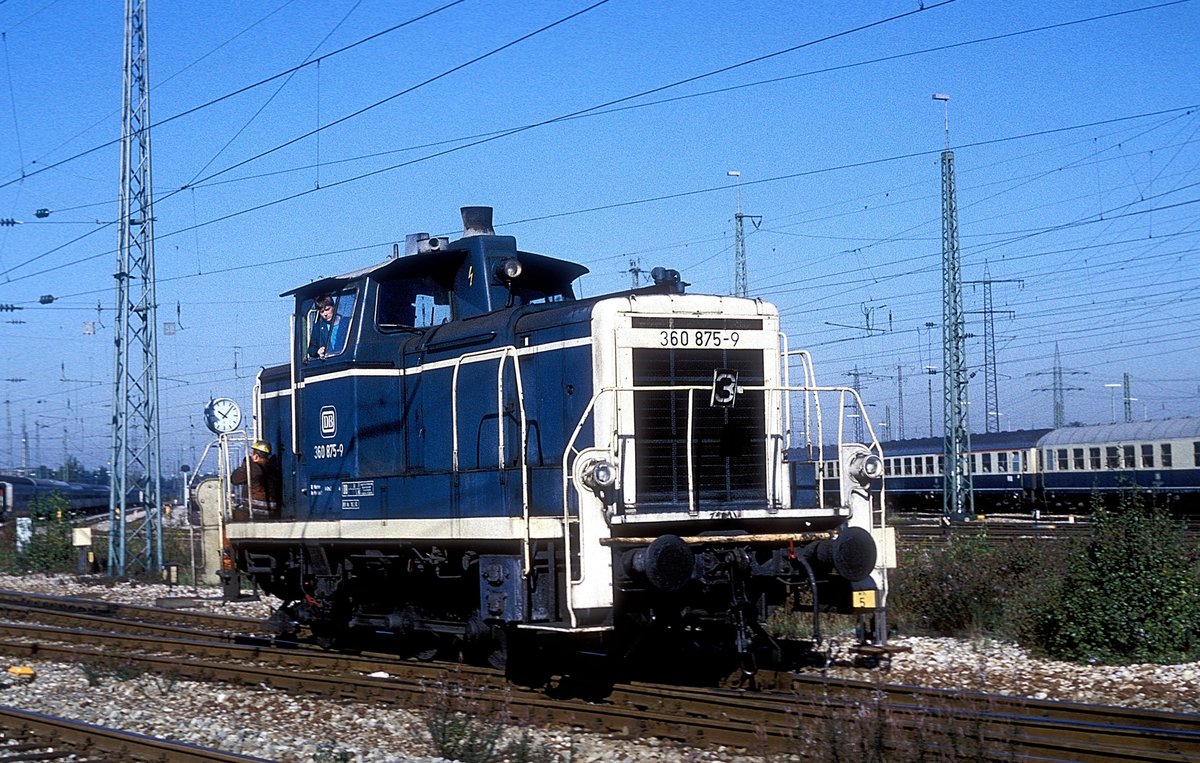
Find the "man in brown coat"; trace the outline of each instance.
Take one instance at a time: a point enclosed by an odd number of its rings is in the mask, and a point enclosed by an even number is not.
[[[250,498],[248,514],[260,518],[274,518],[278,516],[282,484],[281,474],[277,464],[272,457],[270,444],[263,440],[256,440],[249,450],[248,459],[231,474],[231,483],[238,485],[248,485]],[[249,518],[244,511],[239,518],[239,512],[235,510],[234,520]]]

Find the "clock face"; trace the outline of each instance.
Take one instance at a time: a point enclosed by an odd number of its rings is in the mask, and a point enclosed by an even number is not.
[[[207,425],[213,433],[224,434],[236,430],[241,422],[241,414],[240,409],[236,402],[229,398],[224,397],[211,400],[205,411]]]

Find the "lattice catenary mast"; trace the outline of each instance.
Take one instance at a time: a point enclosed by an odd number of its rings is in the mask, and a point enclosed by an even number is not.
[[[163,556],[161,488],[154,255],[146,4],[147,0],[126,0],[119,204],[118,221],[119,237],[116,273],[117,299],[114,333],[115,350],[109,546],[109,575],[123,578],[132,567],[153,573],[161,569]],[[145,509],[139,516],[133,516],[132,508]]]
[[[944,406],[943,520],[962,521],[974,515],[972,477],[967,460],[970,448],[968,377],[965,355],[965,318],[962,295],[962,281],[959,257],[954,161],[954,153],[950,148],[948,128],[948,95],[934,93],[933,98],[946,104],[945,148],[941,155],[942,179],[943,316]]]
[[[991,279],[988,265],[985,261],[984,279],[980,281],[967,281],[963,283],[983,286],[984,308],[982,312],[984,320],[984,375],[985,397],[985,431],[989,433],[1001,431],[1001,414],[998,391],[994,320],[995,314],[1001,312],[1011,317],[1015,313],[1010,310],[996,311],[993,306],[992,287],[994,283],[1012,283],[1023,284],[1022,279]]]

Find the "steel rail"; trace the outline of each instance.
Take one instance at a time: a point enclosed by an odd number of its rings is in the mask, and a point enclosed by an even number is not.
[[[122,662],[138,662],[145,669],[210,680],[214,679],[405,705],[426,702],[426,687],[437,682],[471,686],[498,709],[507,703],[543,720],[583,724],[596,730],[664,737],[687,743],[723,744],[751,749],[794,751],[808,733],[806,725],[885,723],[895,754],[910,752],[922,745],[971,746],[986,757],[1079,760],[1179,761],[1200,759],[1200,718],[1194,715],[1063,702],[780,673],[762,676],[775,679],[775,690],[754,692],[643,684],[617,685],[603,706],[566,702],[506,685],[498,671],[432,663],[411,663],[386,655],[346,655],[315,650],[229,643],[229,633],[160,637],[11,623],[0,625],[0,634],[23,642],[0,642],[0,651],[44,659],[85,659],[112,662],[111,653],[120,653]],[[234,665],[160,656],[172,652],[188,656],[238,662]],[[110,649],[92,650],[52,643],[73,639]],[[136,648],[154,650],[158,655],[137,656]],[[366,674],[384,670],[391,675],[374,679]],[[91,626],[103,618],[88,616]]]
[[[914,687],[893,687],[902,694],[893,697],[874,686],[875,698],[863,698],[861,688],[843,681],[823,682],[820,693],[756,693],[649,685],[617,686],[603,705],[560,700],[507,686],[495,671],[464,672],[440,666],[335,657],[323,666],[318,654],[209,642],[178,641],[173,648],[191,655],[187,658],[134,654],[132,644],[161,651],[172,640],[80,631],[78,638],[111,646],[122,644],[119,663],[140,665],[142,669],[202,680],[217,680],[411,707],[428,702],[427,689],[431,681],[465,685],[477,693],[480,706],[489,711],[518,708],[527,716],[550,722],[569,722],[600,731],[674,739],[689,744],[715,744],[793,752],[806,735],[805,722],[818,725],[863,723],[868,716],[891,729],[889,747],[898,752],[922,745],[972,746],[983,756],[1073,760],[1184,761],[1200,757],[1200,731],[1193,730],[1200,720],[1144,711],[1095,707],[1088,720],[1043,715],[977,704],[982,696],[965,699],[944,691],[937,703],[902,695]],[[112,651],[36,641],[0,642],[0,651],[42,659],[83,659],[113,663]],[[335,660],[341,675],[261,666],[277,658],[307,670],[328,670]],[[239,661],[231,665],[195,659],[196,654],[219,652]],[[41,638],[69,638],[62,629],[26,626]],[[370,677],[362,672],[387,667],[392,673],[385,677]],[[1054,703],[1035,703],[1044,709]]]
[[[88,760],[139,761],[150,761],[157,763],[271,763],[268,759],[236,754],[199,746],[81,722],[0,705],[0,727],[10,739],[35,740],[38,745],[53,745],[59,753],[63,747],[89,756]],[[34,760],[51,759],[52,753],[37,753],[25,752],[19,757],[4,756],[4,760]],[[107,757],[96,759],[97,753]],[[0,753],[8,748],[0,747]]]

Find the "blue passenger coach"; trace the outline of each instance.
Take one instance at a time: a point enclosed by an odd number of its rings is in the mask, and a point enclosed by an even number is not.
[[[72,515],[83,515],[96,514],[107,510],[109,505],[109,487],[104,485],[80,484],[13,474],[0,474],[0,521],[5,521],[14,516],[28,516],[32,505],[39,501],[55,497],[63,501]]]
[[[1200,417],[1181,418],[1059,428],[1044,435],[1037,443],[1042,486],[1047,504],[1052,508],[1074,509],[1089,507],[1093,495],[1110,496],[1124,490],[1137,489],[1148,498],[1182,513],[1200,514],[1196,502],[1200,497]]]
[[[980,511],[1022,511],[1037,498],[1039,487],[1036,443],[1049,429],[993,433],[972,434],[967,463],[972,475],[975,506]],[[892,441],[884,444],[884,465],[887,502],[890,510],[906,509],[942,511],[944,443],[941,437]]]
[[[1095,497],[1108,502],[1123,491],[1138,489],[1147,499],[1181,514],[1200,514],[1200,418],[1181,418],[979,434],[972,434],[967,462],[972,476],[975,506],[979,511],[1080,511],[1090,508]],[[883,442],[887,505],[890,510],[940,510],[942,499],[943,440],[939,437]]]
[[[820,421],[789,415],[791,400],[836,394],[862,408],[853,390],[817,388],[807,354],[787,351],[775,307],[759,300],[688,294],[677,272],[656,267],[650,287],[581,300],[571,286],[585,267],[517,249],[515,238],[494,234],[489,208],[464,208],[464,235],[459,241],[410,235],[404,256],[294,289],[291,362],[262,371],[255,392],[256,432],[279,452],[284,482],[279,518],[227,525],[230,563],[285,602],[276,621],[309,628],[321,641],[336,642],[357,632],[385,633],[423,653],[436,633],[500,663],[513,641],[530,644],[552,636],[595,637],[611,655],[657,640],[714,643],[751,664],[758,653],[779,651],[760,625],[770,610],[803,592],[809,608],[858,613],[871,623],[864,638],[883,639],[888,548],[879,499],[879,444],[836,443],[831,456],[842,463],[843,485],[832,501],[804,489],[825,457],[818,448],[799,459],[784,459],[788,446],[822,442]],[[334,301],[337,330],[316,329],[318,299]],[[789,387],[789,364],[804,367],[805,383]],[[312,344],[334,334],[322,352]]]

